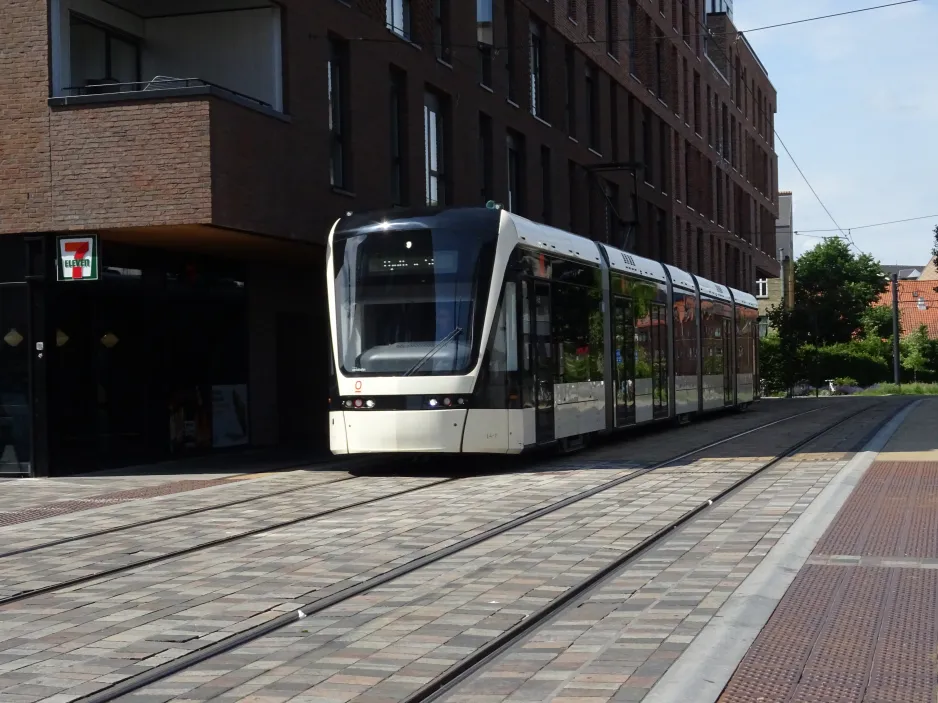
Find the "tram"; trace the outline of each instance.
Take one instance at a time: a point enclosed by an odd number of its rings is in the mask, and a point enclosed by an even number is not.
[[[355,214],[337,220],[330,233],[326,255],[333,363],[329,421],[331,451],[336,455],[380,452],[514,454],[553,444],[572,451],[595,435],[747,405],[757,398],[757,301],[752,295],[499,209],[449,208],[432,211]]]

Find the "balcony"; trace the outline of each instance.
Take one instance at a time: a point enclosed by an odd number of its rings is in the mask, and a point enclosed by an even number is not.
[[[280,7],[252,0],[59,0],[52,0],[51,42],[52,52],[52,106],[57,106],[211,94],[264,112],[283,113],[283,93]]]

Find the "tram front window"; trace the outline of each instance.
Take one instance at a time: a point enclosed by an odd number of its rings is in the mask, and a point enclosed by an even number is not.
[[[346,375],[457,375],[469,372],[478,354],[478,340],[491,278],[492,260],[497,235],[451,228],[433,229],[397,229],[393,227],[335,236],[334,257],[338,352],[342,372]]]

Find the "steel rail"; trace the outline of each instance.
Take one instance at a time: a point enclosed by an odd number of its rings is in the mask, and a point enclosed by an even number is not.
[[[406,698],[400,703],[428,703],[448,694],[462,682],[481,670],[510,648],[577,602],[657,546],[668,536],[706,511],[720,504],[741,488],[768,470],[795,454],[804,447],[859,415],[883,406],[881,402],[853,413],[801,440],[717,494],[701,503],[622,554],[521,621],[452,666]],[[891,415],[879,423],[874,433],[891,420]]]
[[[394,568],[332,594],[318,599],[268,621],[234,634],[145,671],[114,683],[98,691],[75,699],[74,703],[106,703],[181,672],[204,661],[247,644],[312,615],[374,589],[382,585],[547,515],[692,456],[762,430],[818,412],[823,408],[816,408],[778,419],[710,443],[653,465],[603,483],[525,514]]]

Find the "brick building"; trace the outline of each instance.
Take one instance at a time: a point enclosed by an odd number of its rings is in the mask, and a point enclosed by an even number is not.
[[[772,136],[777,96],[761,63],[725,13],[733,4],[708,0],[475,0],[312,0],[0,0],[0,335],[1,471],[43,473],[147,461],[234,446],[305,442],[324,447],[327,348],[321,246],[341,212],[399,205],[502,203],[526,216],[659,258],[748,291],[757,278],[778,275],[774,238],[777,168]],[[62,236],[95,234],[100,275],[93,282],[62,276]]]

